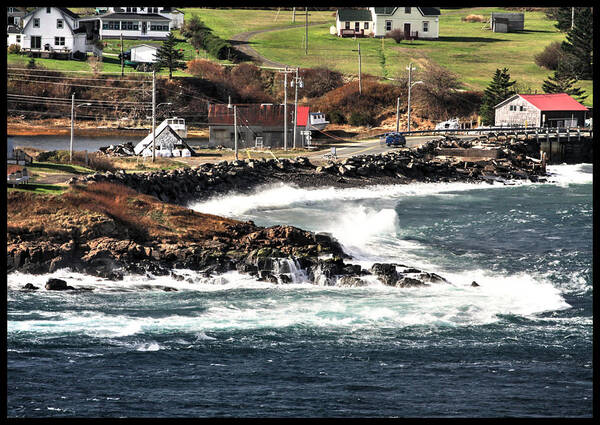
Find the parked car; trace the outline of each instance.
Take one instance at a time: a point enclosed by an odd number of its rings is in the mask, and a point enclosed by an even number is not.
[[[402,147],[406,145],[406,140],[405,136],[401,133],[397,132],[389,132],[391,133],[386,133],[380,138],[380,142],[386,144],[389,148],[390,146],[397,147]]]

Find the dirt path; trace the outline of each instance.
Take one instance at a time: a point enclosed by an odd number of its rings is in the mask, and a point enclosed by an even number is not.
[[[252,47],[249,41],[251,38],[258,34],[269,32],[278,31],[302,27],[302,25],[291,25],[286,27],[276,28],[245,32],[233,35],[231,40],[237,49],[251,57],[258,65],[282,68],[290,65],[277,62],[268,59],[259,53]],[[326,21],[310,23],[309,26],[321,25],[328,22]]]

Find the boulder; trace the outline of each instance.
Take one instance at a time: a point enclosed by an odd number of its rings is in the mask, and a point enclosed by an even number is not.
[[[45,286],[46,291],[47,290],[73,290],[74,288],[70,286],[67,285],[66,281],[65,281],[61,279],[54,278],[50,278],[47,282]]]
[[[398,280],[398,274],[396,270],[396,266],[394,264],[382,263],[376,263],[371,267],[370,271],[377,276],[380,281],[386,285],[394,286]]]
[[[35,290],[40,289],[36,286],[35,286],[31,283],[26,283],[28,284],[24,285],[23,289],[28,290]]]

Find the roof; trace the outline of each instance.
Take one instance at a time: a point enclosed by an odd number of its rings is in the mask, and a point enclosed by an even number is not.
[[[67,15],[74,19],[80,18],[79,17],[79,15],[71,11],[67,8],[63,7],[53,7],[55,8],[62,12],[62,13]],[[45,8],[39,7],[37,8],[32,10],[24,16],[28,16],[33,14],[38,10],[43,9]]]
[[[372,21],[371,11],[366,9],[338,9],[337,13],[339,21]]]
[[[270,127],[283,127],[284,109],[284,105],[280,104],[237,104],[238,125],[246,125]],[[229,109],[227,104],[210,104],[208,114],[209,125],[233,125],[233,111]],[[309,106],[298,106],[298,126],[306,125]],[[293,125],[293,114],[294,108],[292,104],[288,106],[289,123]]]
[[[157,50],[159,49],[159,46],[146,44],[138,44],[140,45],[131,46],[129,50],[130,50],[141,47],[148,47],[152,49]]]
[[[22,33],[21,27],[20,29],[19,27],[12,25],[8,25],[7,29],[7,33],[12,34],[10,33],[18,34]]]
[[[587,111],[588,109],[566,93],[559,93],[557,94],[522,94],[518,95],[530,103],[538,109],[542,111]]]
[[[99,15],[99,18],[106,19],[132,20],[135,19],[147,20],[148,19],[155,20],[170,21],[170,19],[158,14],[136,13],[109,13],[107,14]]]
[[[440,15],[440,8],[436,7],[417,7],[421,14],[425,16],[435,16]],[[395,7],[375,7],[374,10],[377,15],[392,15],[397,8]]]

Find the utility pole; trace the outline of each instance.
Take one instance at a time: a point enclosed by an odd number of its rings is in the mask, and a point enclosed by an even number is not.
[[[296,72],[292,70],[288,70],[288,67],[286,66],[285,70],[281,70],[278,72],[283,73],[284,73],[284,150],[287,150],[287,135],[288,137],[287,126],[288,117],[287,114],[287,76],[289,73]]]
[[[155,88],[156,82],[155,70],[153,70],[152,77],[153,78],[152,83],[152,138],[153,142],[152,153],[152,162],[155,162],[156,157],[155,153],[156,149],[155,136],[155,121],[156,99],[156,92]]]
[[[237,105],[233,105],[234,119],[234,143],[235,159],[237,162],[238,158],[238,141],[237,120]]]
[[[400,131],[399,130],[399,111],[400,97],[397,97],[396,115],[396,132]]]
[[[309,54],[308,53],[308,9],[309,8],[305,7],[305,55]]]
[[[293,16],[292,23],[295,23],[296,15],[296,11],[295,9],[297,8],[293,7]]]
[[[411,90],[413,85],[419,84],[423,84],[423,81],[417,81],[413,83],[412,80],[412,70],[414,70],[417,68],[413,68],[412,63],[409,63],[409,65],[406,69],[409,71],[408,76],[408,97],[407,118],[407,131],[410,131],[410,123],[411,125],[410,116],[411,110],[410,106],[411,98]]]
[[[285,85],[284,94],[284,150],[287,151],[287,98],[287,68],[286,66],[286,71],[284,75],[284,87]]]
[[[70,164],[72,160],[73,146],[74,126],[74,103],[75,95],[73,92],[72,97],[71,120],[70,149],[69,160]]]
[[[296,68],[296,75],[294,79],[295,91],[294,122],[293,143],[293,149],[296,149],[297,145],[296,144],[297,121],[298,91],[298,86],[303,83],[302,82],[299,76],[299,68]]]
[[[575,9],[574,7],[570,8],[572,9],[571,24],[571,29],[575,28],[574,27],[574,19]]]
[[[358,68],[359,86],[359,94],[362,94],[362,86],[361,67],[361,59],[360,42],[358,42],[358,49],[356,50],[353,49],[352,51],[357,51],[358,53]]]
[[[125,76],[124,75],[124,56],[123,49],[123,35],[121,32],[120,37],[120,41],[121,59],[121,77]]]

